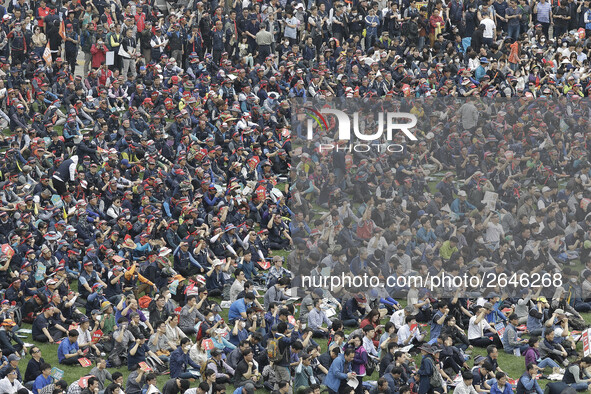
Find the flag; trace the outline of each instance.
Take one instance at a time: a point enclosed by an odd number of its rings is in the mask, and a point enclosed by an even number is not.
[[[59,34],[62,38],[64,40],[66,39],[65,30],[65,25],[63,20],[62,19],[59,30]]]
[[[48,42],[42,56],[45,61],[48,64],[46,65],[51,65],[52,61],[51,51],[49,46],[49,42]]]

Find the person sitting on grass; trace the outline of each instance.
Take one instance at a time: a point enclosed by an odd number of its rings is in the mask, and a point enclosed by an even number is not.
[[[235,372],[235,370],[226,363],[222,358],[222,352],[218,349],[213,349],[210,354],[211,354],[211,358],[207,361],[207,368],[215,371],[216,375],[216,383],[221,384],[230,383],[231,379]]]
[[[226,283],[225,275],[228,270],[231,263],[231,258],[227,258],[225,262],[219,259],[214,259],[211,268],[205,273],[206,281],[206,287],[209,293],[213,297],[218,297],[222,295],[223,288]]]
[[[234,385],[237,387],[241,387],[251,383],[255,388],[262,389],[263,385],[260,372],[259,373],[258,366],[254,360],[254,353],[251,348],[247,348],[243,353],[243,359],[238,364],[235,370],[234,379]],[[310,364],[310,358],[302,356],[300,359],[300,363],[296,369],[296,380],[306,374],[300,370],[300,374],[298,374],[298,368],[304,364],[302,368],[307,370],[308,376],[312,376],[313,374]],[[309,381],[305,384],[309,386]]]
[[[41,350],[38,346],[34,346],[30,348],[29,353],[32,357],[29,361],[25,373],[25,380],[24,378],[25,385],[28,385],[28,387],[31,387],[35,380],[41,373],[41,365],[45,363],[45,360],[41,356]]]
[[[16,336],[12,329],[17,325],[12,319],[6,319],[2,321],[0,329],[0,346],[2,350],[3,355],[8,356],[13,353],[19,353],[23,350],[24,344],[22,340]]]
[[[351,348],[347,348],[344,352],[338,355],[333,361],[323,382],[326,387],[328,388],[329,394],[335,394],[339,392],[341,385],[349,379],[353,379],[357,376],[352,370],[351,363],[355,357],[355,349]]]
[[[56,390],[62,393],[64,393],[67,391],[68,385],[66,381],[62,379],[44,387],[44,388],[39,391],[39,394],[53,394],[55,389]]]
[[[32,323],[39,315],[43,313],[44,305],[47,305],[48,299],[44,294],[36,294],[29,299],[22,305],[21,311],[23,318],[23,322]],[[21,278],[14,281],[20,284],[21,282]],[[24,284],[20,285],[24,287]]]
[[[58,348],[58,360],[60,364],[67,365],[78,365],[79,361],[78,360],[83,356],[83,352],[79,348],[78,341],[79,332],[75,329],[69,331],[68,338],[64,340],[62,340]]]
[[[9,367],[6,375],[0,382],[0,392],[4,394],[14,394],[18,392],[23,389],[30,393],[30,391],[23,386],[21,382],[17,378],[17,372],[15,368]]]
[[[146,343],[146,338],[142,336],[135,339],[135,344],[131,344],[128,350],[127,359],[128,369],[131,371],[135,369],[140,362],[146,362],[146,358],[149,356],[152,361],[159,364],[160,366],[164,366],[165,364],[156,354],[149,349]]]
[[[446,334],[452,338],[454,346],[464,351],[468,349],[473,347],[470,343],[468,339],[463,330],[458,326],[456,322],[456,317],[447,315],[442,331],[442,334]]]
[[[398,344],[403,347],[410,345],[420,346],[424,341],[425,337],[424,333],[421,332],[417,323],[415,315],[410,315],[405,318],[405,323],[400,329],[398,333]]]
[[[458,383],[454,390],[454,394],[478,394],[473,385],[474,374],[468,370],[463,372],[462,373],[462,381]]]
[[[131,372],[128,376],[125,386],[126,390],[125,389],[126,394],[142,394],[142,388],[146,383],[149,378],[151,381],[151,375],[154,375],[154,373],[147,373],[142,369],[136,366],[135,370]]]
[[[444,334],[439,337],[441,347],[440,358],[443,364],[443,369],[451,368],[455,374],[459,373],[463,367],[468,369],[468,365],[465,361],[462,353],[457,347],[453,346],[453,340],[448,334]]]
[[[544,339],[539,348],[542,359],[548,357],[559,363],[564,365],[564,366],[568,365],[568,361],[566,358],[568,355],[567,351],[560,344],[555,341],[555,334],[553,330],[547,330],[544,335]]]
[[[555,368],[559,368],[559,364],[550,358],[541,358],[539,349],[540,343],[540,338],[536,336],[531,336],[528,341],[529,347],[524,353],[526,366],[530,364],[535,364],[542,370],[548,367]]]
[[[190,386],[189,380],[177,378],[172,378],[167,381],[162,388],[161,392],[164,394],[175,394],[184,393]]]
[[[496,381],[491,385],[490,394],[512,394],[513,390],[512,386],[508,381],[507,375],[503,372],[497,372],[495,375]]]
[[[96,360],[96,366],[91,369],[90,375],[94,376],[98,379],[99,383],[99,391],[103,391],[105,388],[105,382],[108,380],[112,382],[115,380],[109,371],[106,369],[107,363],[105,359],[99,356]]]
[[[357,327],[361,322],[361,316],[365,315],[366,311],[367,299],[363,293],[358,293],[345,302],[341,311],[341,319],[344,325],[348,327]]]
[[[591,366],[591,357],[583,357],[577,361],[570,363],[566,369],[563,377],[562,381],[567,384],[572,388],[578,391],[583,391],[587,392],[591,386],[591,379],[587,379],[587,368]]]
[[[45,387],[53,383],[53,379],[50,375],[52,367],[49,363],[44,363],[40,366],[42,374],[36,378],[32,387],[32,392],[35,394],[39,394],[39,391]]]
[[[487,302],[483,307],[477,307],[472,317],[470,318],[468,330],[468,337],[469,341],[472,346],[485,348],[494,343],[498,348],[502,345],[496,330],[485,319],[486,315],[491,312],[493,307],[492,304]]]
[[[51,322],[54,314],[54,307],[50,305],[51,306],[46,307],[41,314],[37,316],[33,322],[32,329],[32,336],[34,341],[45,343],[45,342],[54,343],[63,337],[67,330],[59,324]]]
[[[480,367],[475,367],[472,369],[473,379],[473,383],[472,383],[475,388],[477,392],[481,393],[482,392],[490,392],[490,386],[487,381],[488,375],[495,369],[488,361],[484,361]]]
[[[530,364],[526,366],[526,370],[520,378],[517,384],[516,390],[516,394],[523,394],[530,393],[543,394],[544,391],[541,388],[538,382],[536,375],[538,371],[538,367],[534,364]]]
[[[99,383],[99,382],[97,378],[93,376],[91,376],[90,378],[89,376],[87,383],[87,387],[82,390],[80,394],[98,394],[99,390],[98,391]]]
[[[519,319],[516,313],[512,313],[508,319],[509,323],[506,328],[502,338],[502,342],[505,352],[511,354],[515,352],[515,349],[519,349],[519,354],[523,354],[529,347],[527,344],[528,340],[520,338],[516,328],[518,324]]]
[[[83,352],[93,350],[97,356],[100,356],[100,351],[97,346],[93,343],[92,339],[93,333],[90,329],[90,320],[86,316],[82,316],[80,321],[80,325],[77,329],[79,333],[78,340],[78,346]]]
[[[189,355],[189,350],[192,345],[189,337],[181,338],[180,344],[170,355],[170,377],[175,378],[179,377],[182,379],[194,379],[195,375],[191,371],[187,369],[188,366],[192,367],[196,371],[200,369],[199,365],[193,361]]]
[[[527,329],[530,335],[536,335],[538,336],[542,335],[544,325],[547,321],[549,317],[548,314],[549,303],[547,301],[545,297],[539,297],[536,301],[536,305],[530,309],[527,319]],[[554,315],[552,320],[553,322]]]

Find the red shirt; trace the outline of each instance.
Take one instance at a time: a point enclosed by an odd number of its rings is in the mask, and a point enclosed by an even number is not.
[[[145,14],[140,12],[135,15],[135,20],[137,28],[137,30],[140,34],[144,29],[145,25],[145,21],[146,17]]]
[[[37,11],[38,17],[38,26],[43,27],[44,25],[44,19],[50,12],[50,11],[49,7],[41,8],[40,6]]]

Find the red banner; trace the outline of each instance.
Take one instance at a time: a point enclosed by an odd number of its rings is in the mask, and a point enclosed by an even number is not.
[[[15,253],[14,249],[8,244],[2,244],[1,247],[1,252],[9,258],[9,259],[13,257]]]
[[[202,345],[203,349],[207,350],[211,350],[215,347],[213,342],[212,339],[205,339],[202,341]]]
[[[92,365],[92,362],[87,358],[79,358],[78,361],[82,367],[88,367]]]

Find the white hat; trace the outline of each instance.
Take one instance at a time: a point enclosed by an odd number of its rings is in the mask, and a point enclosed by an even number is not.
[[[551,188],[547,186],[544,186],[542,189],[542,193],[549,192],[551,191]]]
[[[467,194],[464,190],[460,190],[458,193],[458,196],[461,196],[466,197],[467,195]]]

